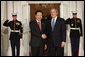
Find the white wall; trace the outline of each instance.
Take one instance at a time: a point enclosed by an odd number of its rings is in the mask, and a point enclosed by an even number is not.
[[[9,44],[9,34],[8,29],[10,29],[5,27],[4,28],[3,23],[6,19],[6,2],[4,1],[2,2],[1,3],[1,55],[6,55],[8,50]]]

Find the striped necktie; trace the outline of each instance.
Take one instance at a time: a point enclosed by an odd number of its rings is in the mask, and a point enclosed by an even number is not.
[[[38,24],[41,31],[41,24],[39,20]]]
[[[55,21],[54,23],[55,18],[54,20],[53,18],[51,26],[52,27],[52,31],[54,31]]]

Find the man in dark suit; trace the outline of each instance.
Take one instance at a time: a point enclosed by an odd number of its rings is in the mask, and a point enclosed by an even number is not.
[[[53,18],[47,22],[47,26],[49,26],[47,27],[47,32],[48,32],[47,35],[49,41],[50,56],[56,56],[57,55],[57,56],[63,56],[64,55],[64,46],[65,46],[65,41],[66,41],[66,26],[65,26],[65,20],[56,16],[58,15],[58,10],[55,9],[55,8],[53,8],[51,9],[51,17]],[[57,52],[56,52],[57,51]],[[57,54],[56,53],[57,53]]]
[[[30,22],[31,36],[31,40],[30,44],[31,46],[32,56],[43,56],[44,43],[46,38],[45,32],[46,34],[45,23],[41,20],[42,18],[42,14],[43,14],[41,10],[37,10],[35,13],[35,16],[36,20]]]

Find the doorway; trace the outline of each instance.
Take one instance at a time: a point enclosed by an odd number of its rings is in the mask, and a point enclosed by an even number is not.
[[[49,4],[50,3],[46,4],[29,4],[30,6],[30,21],[32,21],[36,19],[35,16],[35,11],[40,10],[42,10],[43,14],[43,19],[48,19],[48,17],[50,14],[50,9],[52,8],[56,8],[58,11],[58,17],[60,17],[60,3],[55,3]],[[44,51],[44,56],[49,56],[49,51],[47,50]],[[30,51],[29,55],[32,56],[31,52]],[[47,47],[47,49],[48,49],[48,48]]]
[[[60,16],[60,3],[54,3],[52,4],[30,4],[30,20],[32,20],[30,21],[35,20],[35,11],[38,10],[42,10],[43,14],[43,19],[47,19],[47,17],[48,17],[50,13],[50,9],[53,8],[57,8],[59,13],[58,16],[59,18]]]

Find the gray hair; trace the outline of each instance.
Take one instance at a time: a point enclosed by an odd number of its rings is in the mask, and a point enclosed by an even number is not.
[[[51,8],[50,11],[52,10],[56,10],[57,13],[58,11],[58,9],[56,8]]]

